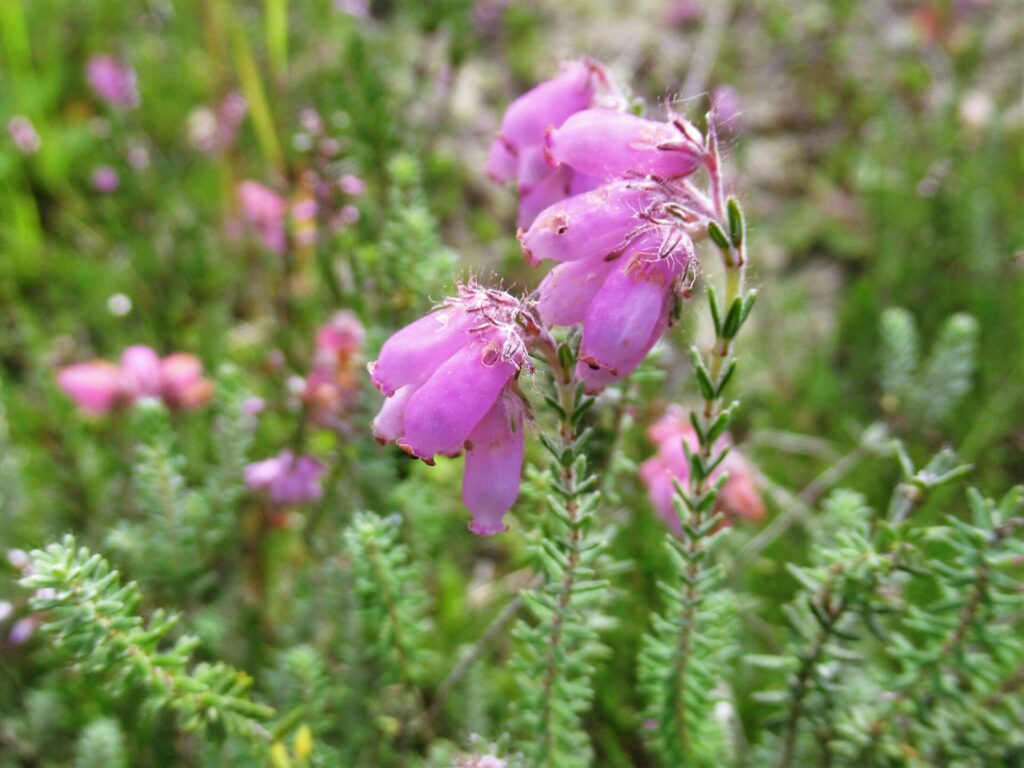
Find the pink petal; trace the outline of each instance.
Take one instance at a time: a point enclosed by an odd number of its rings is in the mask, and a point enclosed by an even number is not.
[[[636,368],[663,332],[667,319],[673,282],[680,268],[668,259],[638,267],[628,261],[610,274],[587,308],[580,347],[578,369],[588,380],[588,387],[620,379]],[[586,376],[584,369],[590,369],[594,375]]]
[[[563,168],[551,170],[527,192],[521,194],[517,220],[517,226],[521,228],[530,227],[537,215],[553,204],[563,199],[568,195],[572,173],[571,169]]]
[[[377,389],[387,396],[391,395],[399,388],[406,385],[417,385],[427,380],[441,364],[466,344],[468,340],[466,331],[473,326],[474,318],[457,309],[446,309],[429,314],[396,332],[384,343],[376,362],[371,364],[371,374],[373,382]]]
[[[694,172],[701,163],[700,149],[670,123],[655,122],[627,113],[604,109],[590,109],[571,115],[561,127],[549,133],[545,142],[549,152],[557,162],[568,165],[579,172],[608,179],[619,178],[629,174],[652,175],[664,178],[683,176]]]
[[[108,362],[96,361],[71,365],[60,370],[57,375],[58,386],[82,409],[95,414],[105,414],[117,405],[125,393],[120,367]]]
[[[436,454],[454,455],[460,452],[471,431],[493,405],[499,394],[516,372],[515,366],[501,359],[497,346],[491,341],[474,340],[450,357],[434,373],[411,397],[406,407],[404,444],[413,454],[428,460]]]
[[[571,115],[590,106],[598,83],[594,76],[598,71],[590,62],[573,62],[558,76],[535,87],[518,98],[509,105],[501,124],[500,134],[510,145],[518,149],[542,143],[548,127],[558,127]]]
[[[121,367],[127,389],[134,397],[159,397],[162,393],[161,360],[153,349],[143,345],[133,345],[123,351],[121,357]]]
[[[641,223],[637,216],[645,207],[651,192],[636,182],[619,182],[602,186],[590,192],[559,201],[542,211],[525,232],[521,232],[519,238],[528,261],[534,265],[545,259],[564,261],[604,257],[625,247],[628,235]]]
[[[524,436],[522,407],[513,395],[505,394],[499,398],[470,434],[466,455],[463,483],[463,500],[473,519],[469,526],[470,530],[479,535],[490,535],[507,530],[501,520],[515,502],[519,491],[524,454]]]
[[[686,475],[680,476],[674,475],[668,466],[658,457],[654,457],[644,462],[640,468],[640,475],[642,480],[647,487],[650,500],[657,513],[676,535],[681,535],[682,531],[681,522],[675,508],[674,498],[675,492],[673,477],[679,478],[685,485]]]
[[[606,261],[599,258],[568,262],[556,265],[542,281],[538,289],[538,301],[537,308],[544,322],[549,325],[572,325],[583,321],[587,308],[609,275],[617,266],[617,261]]]
[[[490,148],[488,159],[484,168],[486,174],[493,180],[497,182],[505,182],[516,177],[518,166],[517,156],[510,147],[506,139],[499,134],[493,141]]]
[[[390,443],[398,440],[404,436],[404,422],[406,406],[416,387],[411,385],[407,385],[398,389],[394,394],[386,399],[380,411],[372,423],[374,438],[383,443]]]

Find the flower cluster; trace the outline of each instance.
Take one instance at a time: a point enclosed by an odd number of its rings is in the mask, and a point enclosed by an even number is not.
[[[124,350],[118,364],[100,360],[70,365],[61,369],[57,375],[57,384],[81,409],[94,414],[105,414],[117,408],[127,406],[142,398],[160,398],[170,409],[183,410],[196,408],[208,402],[213,393],[213,383],[203,376],[203,365],[196,356],[184,353],[175,353],[161,359],[153,349],[142,345],[134,345]]]
[[[698,438],[682,409],[673,405],[660,420],[648,428],[647,435],[657,447],[657,453],[640,466],[640,476],[647,488],[650,499],[659,515],[676,534],[682,533],[680,519],[675,507],[674,480],[685,485],[689,474],[689,465],[684,444],[692,451],[699,450]],[[760,521],[765,516],[765,506],[755,487],[751,471],[743,457],[733,447],[709,479],[713,482],[724,473],[729,475],[718,497],[718,507],[730,520],[738,517],[753,521]],[[730,443],[724,435],[715,447],[720,451]]]
[[[489,173],[500,180],[516,158],[522,196],[520,242],[531,265],[547,259],[559,262],[537,289],[540,318],[548,325],[583,325],[577,375],[591,393],[634,371],[665,330],[676,298],[695,265],[692,237],[707,230],[700,219],[710,217],[710,203],[684,179],[704,165],[705,149],[703,135],[692,125],[676,115],[661,123],[623,111],[621,97],[606,104],[595,100],[595,80],[617,95],[604,68],[587,61],[571,64],[563,74],[523,95],[510,106],[488,162]],[[528,188],[523,179],[559,179],[557,191],[546,186]],[[539,188],[547,207],[536,213]]]
[[[471,284],[465,285],[438,310],[396,332],[384,344],[376,362],[369,365],[374,386],[388,398],[373,424],[375,437],[383,443],[396,442],[405,452],[432,464],[437,454],[452,457],[466,451],[462,499],[473,517],[469,529],[484,536],[506,530],[501,520],[518,495],[524,450],[524,405],[514,385],[520,372],[533,370],[526,344],[528,322],[522,303],[508,293]]]

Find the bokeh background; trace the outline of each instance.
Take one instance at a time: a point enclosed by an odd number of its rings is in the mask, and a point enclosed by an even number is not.
[[[800,557],[804,527],[825,490],[840,482],[860,488],[870,502],[884,507],[900,469],[877,445],[878,430],[903,438],[916,459],[950,444],[974,467],[970,482],[993,494],[1024,477],[1024,7],[1019,0],[7,0],[0,4],[0,402],[6,412],[0,467],[0,549],[17,551],[73,531],[186,616],[205,652],[255,673],[259,687],[279,650],[297,642],[331,644],[341,602],[321,567],[338,547],[339,532],[356,509],[400,514],[404,538],[429,567],[427,582],[446,653],[472,640],[529,575],[525,555],[531,513],[514,509],[513,531],[494,540],[470,537],[458,502],[458,462],[441,462],[435,469],[410,463],[368,435],[379,398],[363,376],[341,426],[305,428],[294,381],[307,371],[315,332],[338,309],[351,309],[367,330],[360,358],[371,361],[384,338],[450,292],[456,278],[502,279],[506,287],[527,291],[539,282],[514,240],[515,196],[481,171],[504,107],[523,91],[582,54],[606,62],[627,88],[650,104],[670,104],[699,121],[715,105],[723,121],[729,177],[748,214],[752,281],[761,291],[749,330],[745,331],[736,395],[743,401],[734,433],[755,470],[771,518],[789,521],[761,540],[746,572],[737,576],[775,605],[794,588],[779,562]],[[265,502],[246,493],[224,516],[234,535],[203,572],[183,582],[154,565],[152,539],[161,532],[134,507],[130,472],[139,426],[127,415],[84,418],[54,383],[60,366],[99,357],[114,360],[130,343],[197,354],[212,377],[227,367],[251,394],[264,399],[251,461],[289,447],[318,456],[328,468],[323,499],[266,521]],[[650,598],[663,556],[635,465],[652,452],[642,429],[669,403],[693,400],[686,348],[705,331],[700,286],[681,326],[627,388],[609,397],[595,444],[607,479],[616,555],[651,565],[623,578]],[[66,765],[75,733],[88,718],[90,693],[68,691],[64,702],[49,687],[41,640],[8,637],[28,606],[15,584],[18,557],[0,565],[0,765]],[[936,420],[883,389],[880,319],[885,309],[902,306],[915,318],[925,352],[954,313],[967,313],[978,322],[970,390]],[[627,676],[649,602],[623,598],[616,611],[625,629],[611,630],[617,652],[599,675],[593,737],[605,765],[629,765],[636,759],[635,704],[614,682]],[[306,200],[326,184],[332,191],[311,220],[290,223],[288,254],[266,249],[247,224],[237,186],[257,180],[291,202]],[[222,437],[214,430],[215,408],[199,409],[172,419],[186,479],[199,478]],[[476,679],[446,712],[441,733],[492,732],[501,708],[473,685],[500,690],[510,683]],[[87,83],[87,66],[98,55],[111,55],[137,73],[138,106],[108,104]],[[181,745],[131,746],[136,764],[169,765]],[[20,764],[12,733],[61,733]],[[940,492],[922,514],[939,514],[962,487]]]

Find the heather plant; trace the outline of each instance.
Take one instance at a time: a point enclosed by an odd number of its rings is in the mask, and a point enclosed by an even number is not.
[[[554,62],[566,10],[546,3],[323,3],[301,0],[149,6],[131,29],[101,0],[67,10],[16,1],[0,9],[0,96],[10,141],[1,146],[0,301],[0,617],[0,766],[405,766],[477,768],[1016,765],[1024,759],[1024,494],[1019,479],[1014,303],[984,260],[1016,237],[997,195],[1017,167],[957,148],[989,182],[950,188],[932,142],[895,141],[876,89],[891,80],[813,63],[847,64],[843,45],[822,54],[817,36],[848,33],[866,56],[882,45],[846,6],[812,3],[808,12],[672,2],[648,33],[693,43],[686,67],[665,71],[678,52],[668,43],[651,60],[595,38],[582,47],[603,55]],[[928,5],[910,20],[937,71],[946,56],[968,77],[976,9]],[[772,123],[753,84],[779,61],[741,42],[792,39],[806,104]],[[938,280],[921,255],[947,235],[979,252],[954,280]],[[817,154],[876,112],[850,181],[845,144],[821,163]],[[918,110],[918,69],[908,67],[886,105]],[[983,106],[973,99],[964,143],[980,146]],[[823,311],[812,296],[835,280],[851,289]],[[807,289],[798,259],[822,260],[826,278]],[[1014,136],[1011,115],[990,138],[996,148]],[[79,51],[58,45],[68,30],[84,30]],[[780,143],[813,132],[795,157]],[[845,88],[852,107],[843,115],[830,99]]]

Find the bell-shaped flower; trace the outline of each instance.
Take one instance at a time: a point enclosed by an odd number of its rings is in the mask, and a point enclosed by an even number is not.
[[[66,394],[83,410],[89,413],[100,415],[107,413],[119,406],[126,396],[120,367],[107,361],[97,360],[63,367],[57,374],[57,385]]]
[[[310,371],[305,380],[305,389],[302,396],[309,409],[311,420],[319,426],[326,428],[337,428],[342,425],[343,419],[355,404],[359,388],[357,362],[362,350],[365,334],[362,324],[352,312],[344,310],[337,313],[317,331],[314,360]]]
[[[472,284],[460,287],[459,295],[431,314],[398,331],[383,345],[378,360],[370,366],[373,383],[387,398],[374,423],[374,435],[382,442],[394,442],[409,454],[432,464],[437,454],[453,457],[467,450],[464,502],[473,517],[472,530],[485,535],[503,530],[501,519],[517,497],[522,460],[523,406],[512,386],[522,369],[532,370],[521,323],[523,305],[509,294]]]
[[[643,176],[653,176],[663,180],[690,175],[701,166],[703,153],[701,136],[693,126],[678,118],[668,122],[657,122],[628,113],[604,109],[590,109],[573,114],[559,127],[548,132],[545,141],[547,153],[557,164],[571,167],[574,171],[604,180]]]
[[[689,477],[689,465],[683,445],[684,441],[691,451],[700,450],[697,436],[680,406],[671,406],[660,420],[647,429],[648,438],[657,446],[657,453],[641,465],[639,472],[642,480],[647,488],[649,497],[658,514],[678,536],[682,532],[680,519],[675,506],[675,480],[685,487]],[[746,461],[736,449],[732,448],[722,463],[712,474],[709,482],[713,483],[725,472],[728,477],[717,498],[716,509],[722,511],[730,520],[739,517],[753,521],[762,520],[765,514],[765,506],[755,487],[752,473]],[[716,444],[715,450],[720,451],[729,446],[728,436],[722,436]]]
[[[557,168],[549,159],[545,150],[545,137],[548,131],[558,127],[576,112],[600,105],[611,109],[624,107],[624,103],[609,73],[601,64],[588,60],[569,63],[560,75],[535,87],[511,103],[503,118],[499,132],[491,146],[485,170],[492,179],[501,182],[516,180],[520,197],[518,224],[527,228],[538,213],[564,197],[591,189],[601,182],[567,167]]]

